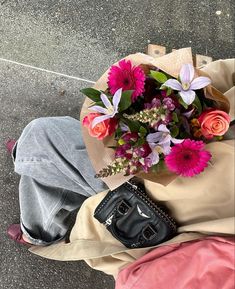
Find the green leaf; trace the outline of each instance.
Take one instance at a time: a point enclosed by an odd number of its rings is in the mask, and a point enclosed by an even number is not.
[[[172,118],[175,123],[179,122],[178,116],[177,113],[173,112],[172,114]]]
[[[158,173],[162,171],[166,170],[166,166],[165,165],[164,160],[160,160],[159,162],[151,167],[151,171],[154,173]]]
[[[172,94],[172,89],[170,87],[164,86],[163,83],[160,87],[160,90],[165,90],[166,91],[166,95],[168,96]]]
[[[94,103],[90,106],[90,107],[94,105],[97,105],[105,108],[105,106],[103,102],[102,101],[98,101]]]
[[[217,136],[215,137],[216,141],[220,141],[223,140],[223,136]]]
[[[137,140],[138,141],[134,143],[133,146],[133,147],[137,147],[141,146],[146,142],[144,138],[140,138]]]
[[[174,139],[179,133],[179,128],[177,126],[173,126],[170,130],[171,134],[171,135]]]
[[[139,122],[137,121],[130,120],[125,118],[123,118],[123,120],[128,126],[131,132],[139,132],[139,130],[141,126]]]
[[[145,127],[141,126],[139,130],[140,135],[143,137],[147,134],[147,129]]]
[[[119,138],[121,137],[123,133],[120,127],[118,127],[116,131],[116,137]]]
[[[150,70],[150,75],[157,81],[162,84],[166,82],[167,81],[167,77],[164,73],[156,71]]]
[[[101,100],[100,98],[101,92],[93,88],[83,88],[85,89],[81,89],[80,92],[81,92],[95,102],[97,102]]]
[[[122,91],[121,101],[120,99],[119,108],[119,112],[121,112],[125,110],[129,107],[130,107],[132,103],[131,101],[131,97],[133,90],[127,90],[123,92]]]
[[[199,115],[202,113],[202,107],[199,97],[196,95],[195,99],[193,103],[193,106],[196,107],[197,111]]]
[[[189,134],[185,131],[181,131],[179,137],[179,138],[184,139],[192,137],[189,135],[191,134]]]
[[[152,166],[151,169],[152,172],[155,173],[159,172],[159,168],[157,164],[156,164]]]
[[[184,102],[182,98],[180,96],[179,101],[179,103],[186,109],[188,109],[188,105]]]
[[[167,91],[166,95],[168,96],[172,94],[172,89],[169,87],[167,87]]]

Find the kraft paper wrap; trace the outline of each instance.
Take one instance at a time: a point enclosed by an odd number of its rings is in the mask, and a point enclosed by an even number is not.
[[[154,66],[160,69],[170,75],[177,78],[180,70],[183,64],[189,63],[193,64],[193,60],[191,48],[183,48],[166,55],[158,58],[154,58],[144,54],[140,53],[127,56],[125,59],[131,60],[134,65],[141,65],[139,64]],[[114,153],[113,149],[110,149],[106,146],[111,145],[110,138],[106,138],[103,142],[89,135],[87,128],[82,127],[82,131],[83,137],[89,157],[96,172],[97,173],[109,164],[114,160]],[[228,112],[229,110],[229,101],[223,94],[212,86],[208,86],[205,90],[206,97],[212,99],[217,102],[217,107]],[[176,175],[170,172],[165,171],[158,173],[141,173],[137,176],[143,179],[148,179],[165,185],[177,177]],[[108,177],[102,179],[110,189],[114,189],[133,176],[124,177],[123,174],[118,174],[114,176]],[[107,85],[108,69],[96,83],[94,89],[106,91]],[[89,112],[88,108],[92,103],[91,99],[86,98],[82,108],[80,117],[81,121]],[[197,75],[204,75],[208,76],[207,73],[197,70]]]

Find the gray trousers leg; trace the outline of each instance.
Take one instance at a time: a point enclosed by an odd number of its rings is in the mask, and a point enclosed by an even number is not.
[[[51,117],[49,118],[40,118],[33,121],[25,128],[17,143],[15,154],[15,172],[21,175],[19,190],[21,218],[21,226],[24,233],[30,239],[33,244],[40,244],[45,245],[53,243],[64,238],[74,220],[73,216],[78,210],[83,202],[87,198],[107,188],[101,180],[93,178],[95,173],[88,157],[82,137],[81,131],[80,122],[70,117]]]

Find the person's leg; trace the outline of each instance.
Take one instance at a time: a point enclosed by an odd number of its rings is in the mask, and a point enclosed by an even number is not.
[[[79,209],[84,201],[87,197],[78,193],[45,184],[25,175],[21,176],[19,188],[20,194],[21,230],[30,242],[34,244],[43,245],[49,244],[64,238],[68,230],[74,221],[75,214]]]
[[[83,141],[80,122],[70,117],[48,117],[34,120],[27,125],[19,139],[16,147],[15,170],[18,174],[30,176],[44,183],[48,183],[52,185],[57,186],[88,196],[93,195],[104,188],[104,183],[99,179],[94,178],[95,173],[90,161]]]
[[[24,130],[17,143],[15,157],[15,171],[21,175],[21,179],[19,189],[20,194],[21,224],[22,231],[33,244],[49,244],[57,241],[65,236],[72,221],[73,213],[78,210],[85,199],[106,188],[102,181],[94,178],[95,173],[89,160],[82,138],[80,122],[70,117],[52,117],[33,120]]]

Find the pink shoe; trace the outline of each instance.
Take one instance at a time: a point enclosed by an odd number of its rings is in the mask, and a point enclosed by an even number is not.
[[[7,150],[9,154],[12,154],[13,149],[16,143],[16,141],[12,139],[9,139],[9,140],[5,142],[5,145]]]
[[[7,235],[8,233],[9,238],[20,244],[26,245],[30,245],[29,243],[25,241],[22,237],[23,234],[21,230],[20,224],[13,224],[9,226],[7,230]]]

